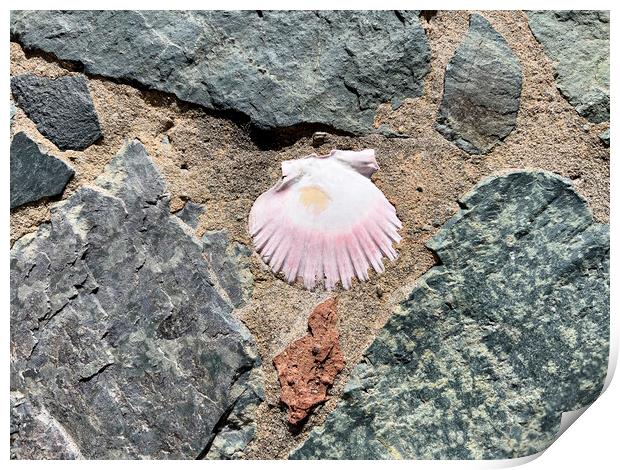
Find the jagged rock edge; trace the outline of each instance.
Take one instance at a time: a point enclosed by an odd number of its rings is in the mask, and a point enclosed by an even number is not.
[[[172,98],[178,102],[198,109],[213,117],[230,121],[244,133],[250,137],[252,141],[261,151],[282,149],[293,145],[302,139],[311,137],[314,132],[323,131],[333,135],[352,137],[363,137],[376,134],[388,139],[406,139],[410,136],[397,133],[386,132],[384,128],[376,128],[374,132],[363,134],[356,134],[324,123],[306,122],[293,126],[270,129],[264,129],[254,124],[248,115],[240,111],[232,109],[211,109],[197,103],[182,99],[173,93],[160,90],[145,85],[134,79],[127,78],[121,79],[87,72],[84,63],[78,60],[69,60],[61,59],[53,53],[34,47],[28,47],[23,44],[18,33],[11,32],[10,41],[18,44],[23,51],[32,56],[41,58],[49,62],[53,62],[64,70],[73,73],[77,71],[83,74],[89,79],[95,79],[117,84],[129,86],[143,92],[153,93],[163,97]],[[67,63],[75,66],[77,70],[72,70],[66,67]]]

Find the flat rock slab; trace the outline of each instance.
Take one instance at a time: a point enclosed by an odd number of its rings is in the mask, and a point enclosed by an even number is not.
[[[56,145],[60,150],[83,150],[91,145],[102,136],[100,125],[87,84],[87,80],[82,76],[67,76],[54,79],[27,74],[11,77],[11,91],[18,105],[36,125],[39,132]]]
[[[13,458],[176,459],[207,457],[217,441],[218,455],[227,450],[237,455],[254,433],[254,425],[240,406],[246,410],[262,396],[262,382],[256,385],[255,368],[260,362],[248,330],[232,315],[232,305],[219,295],[217,281],[211,277],[209,264],[203,255],[203,245],[178,218],[171,214],[162,178],[139,141],[128,142],[97,180],[97,186],[79,188],[70,198],[53,206],[50,223],[16,241],[11,251],[11,378],[12,415],[11,454]],[[225,418],[230,415],[244,424],[233,432]],[[233,442],[219,434],[227,429]],[[47,442],[44,446],[31,447],[33,442]]]
[[[529,26],[535,37],[543,46],[546,53],[555,64],[555,78],[558,89],[576,109],[580,115],[595,123],[609,121],[610,105],[609,97],[610,89],[609,79],[610,57],[610,18],[609,11],[529,11],[528,16]]]
[[[442,227],[428,244],[442,262],[424,275],[378,336],[355,369],[341,403],[320,428],[315,428],[301,447],[292,453],[291,458],[386,459],[493,459],[522,457],[542,450],[552,443],[559,427],[562,412],[580,408],[593,402],[601,391],[607,371],[609,344],[609,226],[594,222],[586,203],[565,180],[550,173],[521,171],[485,180],[461,201],[462,210]]]
[[[422,95],[423,79],[429,69],[430,49],[416,12],[372,11],[184,11],[129,11],[117,12],[81,11],[13,11],[11,17],[11,34],[24,48],[43,50],[63,59],[81,62],[88,73],[139,83],[211,109],[237,111],[247,115],[256,126],[263,129],[284,128],[306,123],[323,125],[358,134],[371,132],[376,109],[379,104]]]
[[[62,160],[42,152],[37,144],[24,133],[20,132],[13,137],[10,149],[10,208],[13,209],[29,202],[37,201],[43,198],[60,195],[74,174],[74,170]]]
[[[450,61],[446,67],[443,98],[438,113],[436,128],[443,136],[470,154],[483,154],[488,152],[514,129],[519,108],[522,80],[522,72],[520,64],[504,38],[496,32],[487,20],[478,14],[472,14],[470,18],[470,26],[467,34]]]
[[[289,424],[297,425],[303,422],[315,406],[328,400],[327,392],[333,383],[336,377],[345,366],[344,355],[340,349],[337,325],[337,302],[335,298],[329,298],[315,307],[308,320],[308,333],[303,337],[293,342],[283,351],[275,357],[273,363],[276,368],[282,392],[281,401],[289,408]]]

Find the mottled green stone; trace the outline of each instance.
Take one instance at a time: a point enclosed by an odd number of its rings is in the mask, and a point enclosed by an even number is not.
[[[291,458],[391,459],[487,459],[514,458],[538,452],[551,444],[558,430],[562,412],[581,408],[593,402],[601,391],[607,370],[609,341],[609,226],[594,222],[587,205],[566,180],[549,173],[521,171],[485,180],[461,200],[461,211],[447,222],[428,244],[441,261],[419,280],[409,297],[398,308],[355,369],[341,402],[322,427],[313,430],[304,444],[291,454]]]

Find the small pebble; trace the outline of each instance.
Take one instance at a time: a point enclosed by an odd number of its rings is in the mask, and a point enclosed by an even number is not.
[[[316,147],[321,145],[324,144],[327,139],[328,134],[325,132],[315,132],[312,137],[312,145]]]

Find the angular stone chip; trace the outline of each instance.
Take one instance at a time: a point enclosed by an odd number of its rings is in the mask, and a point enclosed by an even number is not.
[[[470,26],[467,34],[447,66],[445,74],[444,93],[437,117],[436,128],[445,138],[453,142],[461,149],[471,154],[486,154],[515,128],[520,99],[522,82],[522,72],[520,64],[504,38],[494,30],[488,21],[477,13],[470,16]]]
[[[62,160],[42,152],[37,144],[23,132],[19,132],[13,138],[10,149],[10,208],[13,209],[29,202],[37,201],[45,197],[61,195],[69,181],[74,175],[74,170]]]
[[[28,74],[11,77],[11,90],[18,104],[36,125],[39,132],[52,142],[61,150],[84,150],[98,140],[102,135],[98,117],[84,76],[69,76],[53,79]]]

